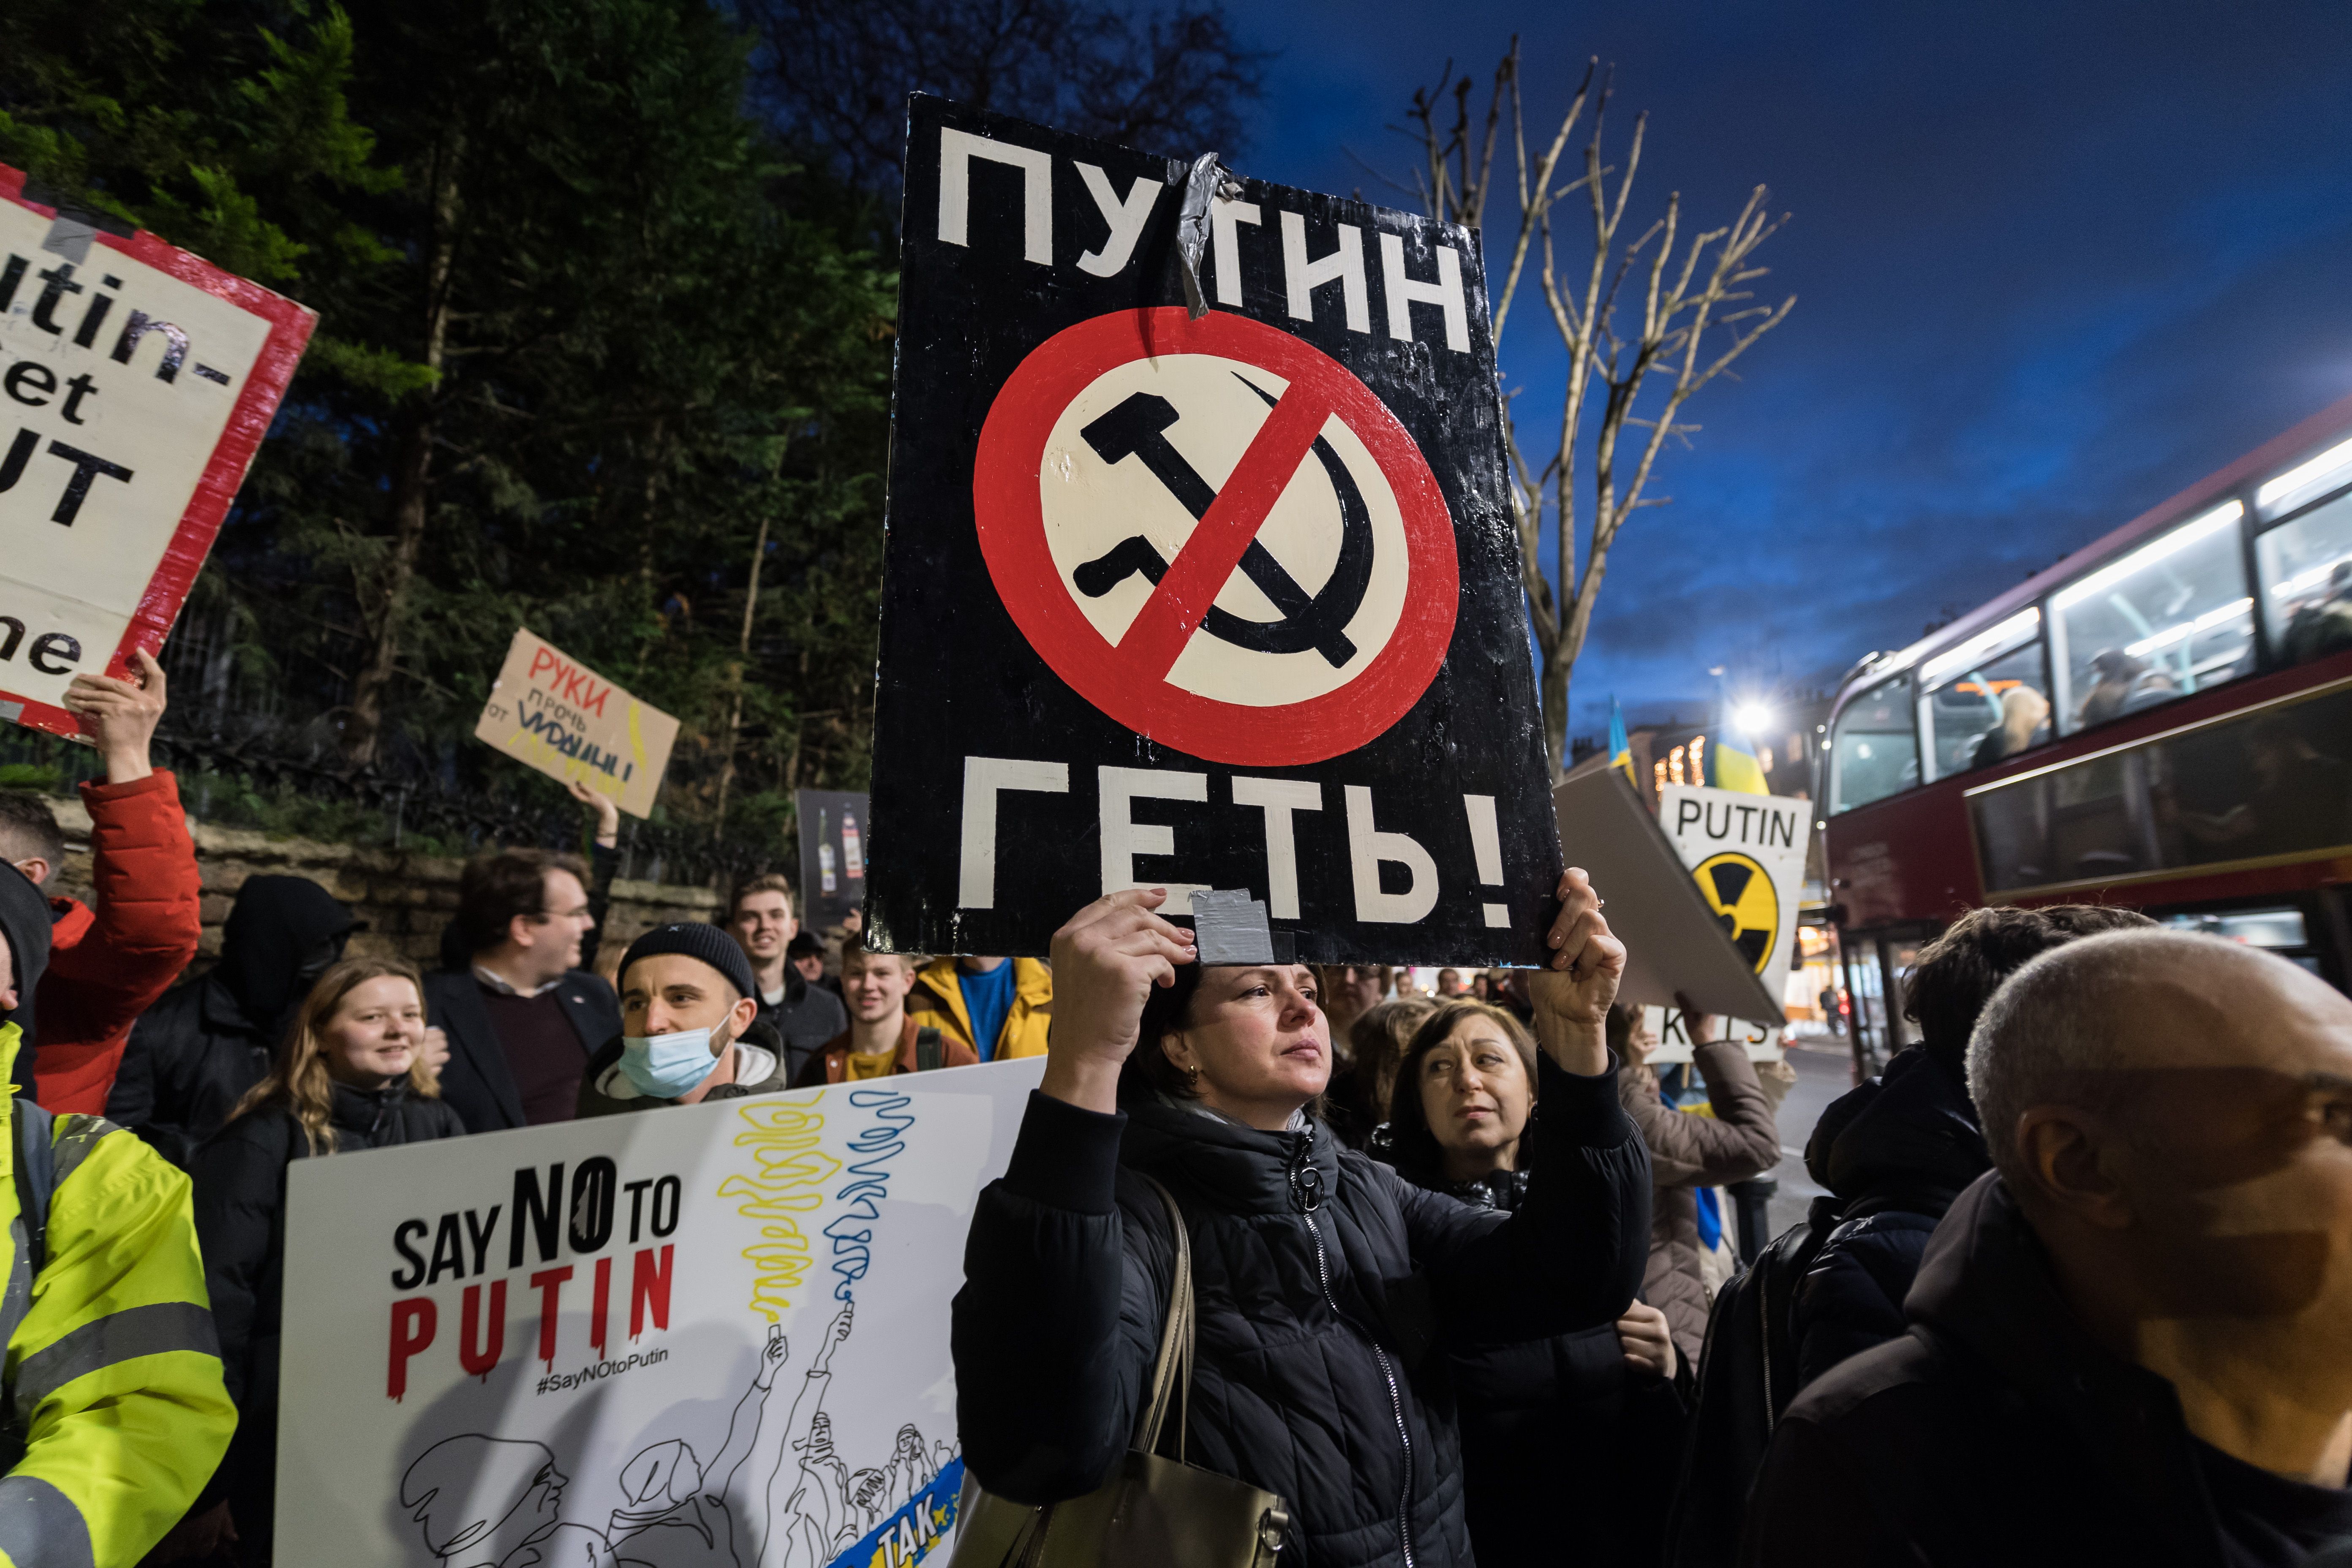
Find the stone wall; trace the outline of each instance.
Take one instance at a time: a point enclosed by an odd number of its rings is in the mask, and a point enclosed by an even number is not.
[[[349,944],[352,955],[397,953],[428,968],[437,963],[441,931],[455,912],[462,860],[387,850],[267,837],[257,832],[191,821],[202,882],[203,936],[196,968],[207,967],[219,952],[222,926],[238,889],[249,876],[267,874],[305,876],[352,907],[368,925]],[[619,879],[614,886],[600,955],[609,965],[636,934],[661,922],[715,920],[723,898],[712,889]],[[68,842],[67,864],[46,890],[87,900],[91,897],[88,815],[77,797],[50,798]]]

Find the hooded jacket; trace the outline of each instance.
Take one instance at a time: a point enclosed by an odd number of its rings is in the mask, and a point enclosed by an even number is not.
[[[52,1112],[97,1114],[102,1111],[131,1026],[165,991],[196,953],[200,934],[200,875],[172,773],[161,770],[124,784],[83,783],[79,793],[90,817],[94,908],[68,898],[50,900],[54,920],[51,963],[38,994],[37,1050],[29,1065],[19,1063],[17,1082],[32,1082],[36,1099]]]
[[[1616,1102],[1615,1074],[1574,1078],[1544,1058],[1537,1114],[1543,1131],[1526,1202],[1513,1213],[1476,1209],[1412,1186],[1302,1117],[1287,1133],[1259,1132],[1192,1105],[1142,1096],[1109,1116],[1033,1094],[1005,1176],[982,1190],[973,1216],[951,1329],[961,1430],[971,1475],[995,1494],[1033,1505],[1079,1497],[1099,1486],[1129,1442],[1151,1370],[1172,1279],[1173,1245],[1165,1209],[1139,1172],[1163,1181],[1182,1205],[1192,1247],[1197,1328],[1186,1447],[1190,1462],[1282,1495],[1293,1517],[1286,1568],[1353,1568],[1376,1563],[1435,1568],[1471,1563],[1450,1354],[1558,1336],[1612,1321],[1633,1298],[1647,1247],[1647,1154]]]
[[[2137,1568],[2214,1568],[2252,1560],[2228,1552],[2210,1494],[2216,1454],[2190,1437],[2170,1382],[2113,1355],[2095,1342],[2064,1302],[2040,1242],[1998,1176],[1987,1173],[1959,1196],[1928,1247],[1906,1305],[1907,1334],[1842,1363],[1801,1394],[1781,1422],[1750,1500],[1741,1561],[1750,1568],[2077,1568],[2085,1563],[2131,1563]]]
[[[237,1530],[249,1541],[267,1541],[274,1485],[284,1261],[286,1173],[293,1162],[311,1156],[309,1142],[294,1112],[283,1104],[266,1104],[231,1121],[200,1148],[194,1158],[195,1225],[203,1247],[204,1275],[216,1319],[228,1389],[240,1416],[236,1437],[205,1500],[229,1500]],[[330,1114],[339,1154],[465,1135],[463,1122],[445,1101],[415,1095],[404,1083],[373,1092],[335,1083]]]
[[[0,1098],[0,1559],[22,1565],[52,1563],[128,1564],[140,1561],[189,1507],[226,1447],[236,1415],[226,1395],[191,1215],[188,1180],[133,1138],[93,1115],[51,1116],[29,1099]],[[40,983],[51,923],[48,904],[15,868],[0,864],[0,931],[17,984],[27,992]],[[0,1014],[0,1074],[13,1069],[22,1031],[13,1014]]]
[[[1846,1358],[1905,1332],[1904,1304],[1932,1233],[1959,1193],[1990,1168],[1990,1159],[1965,1085],[1950,1067],[1916,1047],[1896,1053],[1884,1074],[1844,1095],[1824,1112],[1807,1145],[1807,1170],[1838,1202],[1839,1223],[1823,1242],[1793,1297],[1791,1328],[1798,1348],[1798,1382],[1801,1388]]]
[[[1654,1071],[1645,1063],[1624,1072],[1620,1086],[1626,1110],[1649,1147],[1656,1189],[1649,1263],[1643,1297],[1665,1314],[1679,1353],[1696,1364],[1701,1356],[1710,1310],[1701,1267],[1696,1188],[1747,1180],[1772,1168],[1780,1158],[1777,1118],[1742,1045],[1717,1041],[1695,1046],[1694,1059],[1706,1086],[1713,1116],[1687,1114],[1664,1103]]]
[[[137,1131],[184,1169],[204,1141],[220,1129],[244,1093],[268,1076],[275,1051],[311,982],[340,953],[342,940],[360,923],[349,909],[308,878],[253,876],[242,885],[225,924],[220,961],[207,974],[173,989],[134,1026],[106,1107],[109,1118]]]

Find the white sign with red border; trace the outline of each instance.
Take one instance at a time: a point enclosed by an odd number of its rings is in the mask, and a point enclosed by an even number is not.
[[[227,512],[316,323],[315,312],[141,231],[124,237],[26,197],[24,174],[0,166],[0,719],[68,736],[79,727],[59,702],[75,674],[125,672],[133,650],[160,648]]]

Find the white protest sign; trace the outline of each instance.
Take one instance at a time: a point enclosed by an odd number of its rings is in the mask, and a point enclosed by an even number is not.
[[[620,809],[643,818],[650,812],[679,726],[677,718],[649,706],[524,628],[518,629],[478,722],[476,736],[532,767],[566,783],[579,780],[613,800]]]
[[[132,650],[160,648],[268,426],[316,320],[315,313],[142,231],[126,236],[100,231],[26,195],[26,176],[0,166],[0,718],[67,736],[79,728],[59,701],[75,674],[124,671]]]
[[[1654,1066],[1692,1062],[1695,1049],[1686,1026],[1686,1015],[1677,1008],[1646,1006],[1642,1011],[1651,1035],[1659,1043],[1647,1058]],[[1727,1019],[1720,1026],[1722,1037],[1736,1039],[1742,1044],[1750,1061],[1780,1060],[1783,1055],[1780,1031],[1765,1025]]]
[[[565,1123],[294,1163],[289,1180],[275,1554],[282,1568],[520,1568],[520,1564],[697,1564],[710,1568],[891,1568],[947,1558],[961,1475],[948,1329],[970,1220],[980,1188],[1003,1170],[1042,1058]]]
[[[1807,801],[1692,785],[1666,784],[1660,790],[1658,819],[1736,947],[1748,958],[1770,996],[1783,996],[1795,947],[1795,933],[1803,881],[1811,808]]]

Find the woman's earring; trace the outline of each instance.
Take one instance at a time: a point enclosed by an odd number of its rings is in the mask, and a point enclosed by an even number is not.
[[[1197,1092],[1202,1069],[1196,1065],[1183,1068],[1188,1091]]]

